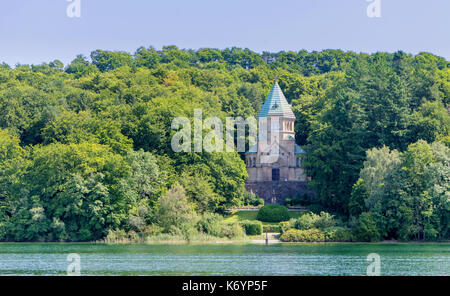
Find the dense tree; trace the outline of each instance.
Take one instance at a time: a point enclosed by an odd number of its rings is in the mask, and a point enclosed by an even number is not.
[[[370,214],[370,223],[376,225],[381,238],[396,238],[405,240],[416,239],[443,239],[448,237],[450,211],[449,184],[450,164],[449,160],[450,150],[440,142],[436,142],[431,145],[422,140],[418,142],[411,144],[405,152],[400,153],[395,150],[391,151],[386,147],[379,149],[374,148],[367,152],[367,159],[361,172],[360,177],[352,192],[352,211],[356,216],[367,210],[366,215]],[[366,221],[363,227],[367,227],[369,217],[359,217],[360,221]],[[362,198],[365,204],[358,208]]]
[[[31,241],[40,240],[77,240],[82,241],[100,239],[108,229],[119,226],[127,216],[127,212],[131,204],[128,196],[123,194],[124,190],[122,180],[130,174],[130,168],[120,155],[112,153],[109,147],[96,144],[84,143],[80,144],[53,144],[41,147],[37,146],[34,150],[32,157],[21,181],[21,187],[17,186],[10,191],[4,215],[8,217],[5,225],[6,239]]]
[[[140,47],[134,54],[100,50],[91,52],[90,59],[80,55],[65,67],[59,60],[35,65],[0,66],[0,239],[5,240],[90,240],[102,238],[108,231],[116,228],[143,233],[152,232],[160,221],[168,232],[175,220],[158,220],[158,207],[169,195],[179,196],[190,212],[208,217],[209,212],[222,212],[227,208],[250,201],[243,185],[247,175],[242,156],[235,152],[219,153],[173,152],[170,141],[176,131],[170,128],[173,118],[186,117],[193,124],[194,109],[202,109],[203,117],[216,116],[224,122],[226,117],[248,117],[257,115],[276,74],[297,118],[295,126],[296,141],[308,151],[304,164],[321,207],[350,220],[362,239],[370,240],[386,238],[413,239],[444,239],[449,237],[449,193],[448,151],[450,144],[450,66],[447,60],[429,53],[413,55],[402,52],[393,53],[359,54],[337,50],[261,53],[241,48],[188,50],[166,45],[161,49]],[[167,209],[176,205],[167,201]]]
[[[124,52],[116,52],[97,50],[91,53],[92,64],[96,66],[99,70],[103,72],[113,70],[123,66],[130,66],[133,64],[133,60],[132,56],[128,53]]]
[[[194,212],[192,206],[189,202],[186,196],[184,188],[178,184],[174,184],[174,186],[163,195],[159,199],[159,204],[157,209],[157,213],[156,217],[159,224],[167,231],[176,231],[176,228],[181,228],[184,224],[189,222],[193,218]]]

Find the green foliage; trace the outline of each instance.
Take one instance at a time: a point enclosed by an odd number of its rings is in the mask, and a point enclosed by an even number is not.
[[[250,202],[250,205],[255,206],[264,206],[264,199],[260,198],[254,198],[256,199],[252,199]]]
[[[434,74],[436,67],[435,62],[421,54],[415,58],[400,52],[392,56],[383,53],[361,58],[348,68],[345,81],[334,86],[325,93],[326,100],[332,104],[311,123],[312,131],[308,139],[310,143],[305,163],[313,180],[311,184],[322,203],[332,211],[348,215],[348,199],[353,186],[356,182],[364,160],[365,151],[373,147],[388,146],[392,149],[404,150],[411,143],[422,137],[433,140],[441,133],[448,133],[448,115],[440,102],[445,101],[445,94],[437,90],[438,82]],[[438,102],[434,104],[428,103],[420,107],[426,100]],[[410,110],[417,110],[416,116]],[[426,121],[425,130],[421,129]]]
[[[349,215],[353,217],[358,217],[362,212],[366,211],[365,202],[367,198],[367,193],[365,187],[364,181],[360,178],[353,186],[351,196],[349,202]]]
[[[284,242],[321,242],[325,241],[325,233],[321,230],[314,228],[313,228],[306,230],[290,229],[285,232],[281,235],[279,239]]]
[[[281,229],[280,225],[266,225],[262,228],[264,228],[264,231],[276,233],[282,233],[282,227]],[[284,223],[282,222],[281,222],[279,223]]]
[[[279,223],[279,229],[281,234],[285,232],[289,229],[294,228],[294,224],[296,220],[297,219],[291,219],[288,221],[283,221]]]
[[[190,174],[186,172],[180,176],[180,182],[186,190],[187,195],[188,195],[194,204],[197,212],[200,213],[213,212],[217,210],[220,204],[220,203],[224,201],[221,196],[214,192],[214,186],[211,181],[208,180],[208,178],[197,173]]]
[[[313,198],[305,194],[304,195],[295,197],[296,198],[286,198],[285,203],[286,206],[310,206],[313,202]]]
[[[225,117],[256,116],[276,74],[297,118],[295,126],[297,144],[306,146],[307,156],[302,161],[317,197],[315,202],[296,197],[289,203],[305,205],[316,214],[325,211],[356,220],[367,211],[379,231],[380,239],[411,239],[440,240],[449,239],[449,171],[448,167],[450,82],[449,61],[428,53],[412,55],[401,52],[392,53],[360,54],[338,50],[284,52],[259,54],[243,48],[184,50],[171,45],[160,49],[142,47],[133,53],[98,50],[91,53],[91,61],[79,54],[66,68],[59,60],[35,65],[0,66],[0,240],[33,241],[102,239],[111,229],[138,237],[157,224],[162,214],[159,203],[167,190],[179,182],[186,192],[182,203],[192,210],[192,215],[181,224],[163,219],[164,230],[187,238],[197,236],[197,217],[245,204],[261,205],[261,200],[245,194],[244,182],[247,177],[245,165],[239,153],[173,153],[170,141],[175,132],[170,128],[173,118],[182,116],[192,120],[194,108],[202,109],[204,118],[215,115],[225,122]],[[239,226],[223,226],[227,233],[239,233]],[[177,205],[169,203],[168,210]]]
[[[343,227],[328,227],[322,230],[316,228],[312,228],[304,230],[294,229],[289,229],[282,233],[280,240],[284,242],[347,242],[353,240],[353,236],[351,230],[347,228]]]
[[[289,220],[289,214],[287,208],[283,206],[275,204],[269,204],[260,208],[257,215],[257,220],[265,222],[278,222],[285,221]]]
[[[101,72],[110,71],[123,66],[130,66],[134,63],[131,55],[127,53],[123,52],[116,52],[97,50],[91,53],[92,64],[96,66]]]
[[[370,242],[375,241],[379,241],[380,239],[380,234],[374,219],[370,213],[364,212],[359,216],[357,229],[356,231],[356,235],[359,241],[368,241]]]
[[[240,224],[236,223],[229,225],[224,225],[222,231],[225,237],[230,238],[241,238],[245,236],[245,233],[243,228]]]
[[[156,219],[159,226],[163,227],[166,232],[176,231],[180,230],[192,220],[194,213],[192,207],[187,198],[185,192],[184,188],[178,184],[174,184],[170,190],[169,190],[163,195],[158,199],[158,205],[156,215]]]
[[[133,200],[122,180],[130,175],[129,167],[120,155],[114,154],[107,146],[85,143],[67,145],[61,144],[55,144],[35,148],[31,159],[21,175],[15,176],[20,178],[17,185],[9,188],[2,214],[8,217],[4,223],[6,230],[5,239],[16,241],[67,241],[84,241],[100,239],[110,229],[120,226],[125,220]]]
[[[259,206],[263,206],[264,204],[264,199],[260,198],[254,193],[251,190],[250,192],[246,192],[244,195],[244,205]]]
[[[90,112],[84,111],[77,113],[65,111],[55,118],[47,123],[45,127],[42,129],[41,136],[44,144],[47,144],[57,142],[65,144],[74,143],[78,144],[84,142],[96,143],[110,146],[116,153],[124,154],[132,148],[132,141],[126,137],[121,133],[121,129],[119,123],[109,118],[96,118],[92,116]]]
[[[310,212],[304,214],[297,219],[291,222],[294,228],[301,230],[306,230],[312,228],[324,229],[335,226],[337,222],[334,218],[334,216],[329,214],[325,212],[321,212],[320,215]]]
[[[245,229],[245,233],[248,235],[258,235],[262,234],[263,228],[262,223],[259,221],[253,221],[247,220],[245,221],[241,221],[240,223],[243,227]]]
[[[368,151],[367,159],[360,173],[360,179],[353,189],[352,196],[353,201],[351,204],[356,216],[363,212],[367,212],[359,217],[359,236],[365,240],[374,240],[391,238],[405,240],[433,239],[432,240],[448,238],[448,199],[443,192],[448,192],[449,184],[449,159],[450,151],[448,147],[439,142],[429,144],[421,140],[416,143],[411,144],[405,152],[399,153],[395,150],[391,151],[385,147]]]
[[[224,225],[224,220],[222,216],[217,214],[209,213],[205,213],[200,219],[197,223],[198,230],[205,233],[210,234],[210,235],[220,237],[224,235],[223,231]]]
[[[348,228],[344,227],[335,226],[331,227],[324,228],[325,240],[325,241],[332,242],[346,242],[353,241],[353,235],[352,231]]]

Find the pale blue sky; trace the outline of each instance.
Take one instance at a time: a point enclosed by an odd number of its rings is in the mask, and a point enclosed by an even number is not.
[[[378,51],[393,52],[399,50],[411,53],[427,51],[450,59],[450,0],[381,0],[382,18],[368,18],[366,8],[370,3],[365,0],[187,0],[81,0],[81,18],[69,18],[66,14],[67,0],[0,0],[0,60],[12,65],[17,63],[34,64],[59,59],[67,64],[78,54],[89,56],[90,52],[97,49],[124,50],[133,53],[140,46],[153,46],[158,49],[165,45],[176,45],[181,48],[197,49],[203,47],[225,48],[235,46],[252,49],[257,52],[270,51],[339,49],[370,53]]]

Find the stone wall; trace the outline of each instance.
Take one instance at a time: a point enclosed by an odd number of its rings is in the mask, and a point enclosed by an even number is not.
[[[264,199],[265,203],[274,203],[283,204],[286,198],[294,198],[298,196],[302,196],[305,194],[311,198],[315,197],[314,196],[313,192],[307,189],[307,182],[297,181],[271,181],[257,182],[247,181],[245,186],[246,186],[247,191],[251,191],[258,195],[259,197]]]

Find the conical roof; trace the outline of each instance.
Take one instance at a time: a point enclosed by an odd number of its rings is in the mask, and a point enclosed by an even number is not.
[[[295,119],[295,116],[282,91],[276,80],[264,104],[262,105],[261,110],[258,116],[259,118],[264,117],[273,116],[277,116],[291,118]]]

